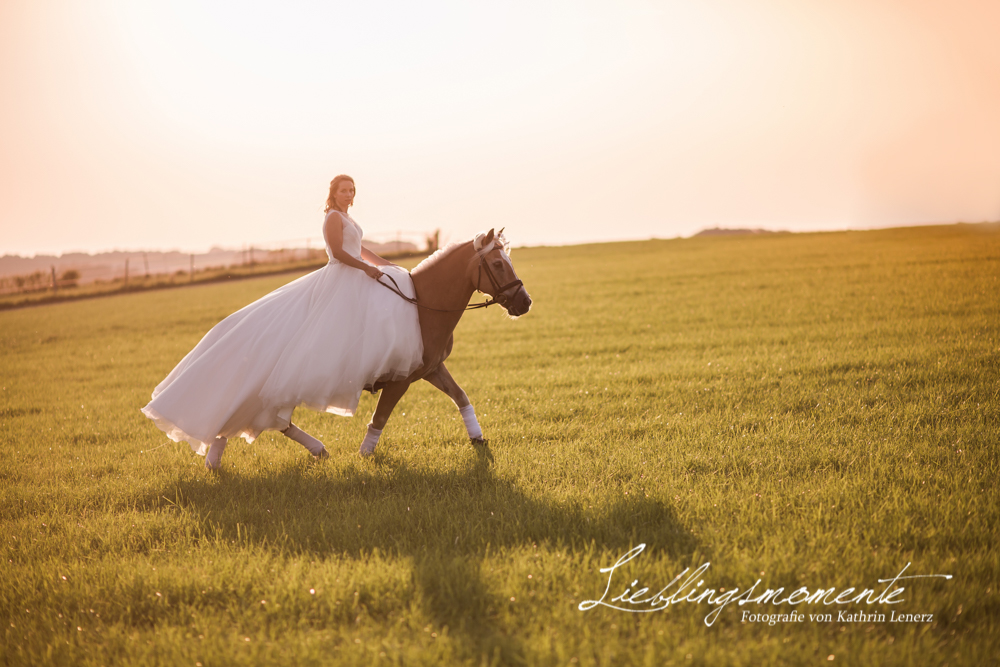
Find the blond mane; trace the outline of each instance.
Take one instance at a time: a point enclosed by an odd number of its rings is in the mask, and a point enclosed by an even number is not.
[[[417,264],[411,272],[422,271],[432,267],[444,257],[460,246],[470,243],[472,241],[459,241],[450,243],[444,247],[439,249],[429,256]],[[506,254],[509,260],[510,254],[510,244],[502,234],[496,234],[494,244],[491,248],[478,250],[476,255],[481,256],[495,249],[500,249]]]
[[[420,270],[425,270],[433,266],[440,261],[444,256],[449,255],[451,251],[464,244],[469,243],[469,241],[453,242],[439,249],[426,258],[419,262],[410,273]]]

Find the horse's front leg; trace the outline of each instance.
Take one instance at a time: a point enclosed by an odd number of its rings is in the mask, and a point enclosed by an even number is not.
[[[442,362],[436,369],[423,378],[450,397],[457,406],[465,424],[470,440],[474,443],[484,443],[483,433],[476,417],[475,411],[466,393],[453,378]]]
[[[381,390],[377,406],[370,423],[365,437],[360,447],[359,454],[364,457],[371,456],[374,452],[383,429],[392,411],[400,399],[406,392],[410,383],[406,380],[390,382]]]

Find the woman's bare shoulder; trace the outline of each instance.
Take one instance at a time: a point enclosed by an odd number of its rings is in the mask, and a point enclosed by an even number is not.
[[[332,209],[326,213],[323,225],[324,231],[332,225],[339,229],[341,229],[347,225],[347,217],[337,209]]]

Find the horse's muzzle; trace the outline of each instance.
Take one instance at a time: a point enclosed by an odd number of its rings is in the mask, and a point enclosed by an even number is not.
[[[531,308],[532,300],[522,285],[512,297],[507,297],[504,302],[497,301],[505,308],[509,315],[514,317],[518,317],[528,312]]]

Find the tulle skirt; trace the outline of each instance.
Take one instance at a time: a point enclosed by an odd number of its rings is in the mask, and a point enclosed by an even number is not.
[[[215,438],[241,435],[251,443],[264,429],[286,429],[293,411],[298,405],[346,416],[354,415],[362,390],[376,381],[404,379],[421,365],[422,346],[417,309],[361,271],[332,260],[323,268],[287,284],[233,314],[214,327],[153,391],[152,399],[141,411],[173,440],[189,442],[195,452],[204,455]],[[388,265],[380,269],[394,277],[402,291],[413,298],[412,282],[406,270]]]

